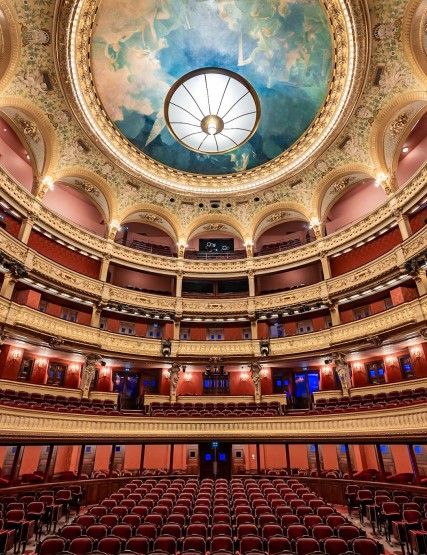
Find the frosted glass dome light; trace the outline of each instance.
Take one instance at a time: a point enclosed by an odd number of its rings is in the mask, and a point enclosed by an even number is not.
[[[228,152],[240,146],[250,139],[255,132],[260,118],[260,104],[256,93],[252,86],[243,78],[235,73],[224,69],[214,68],[205,68],[188,73],[177,81],[171,88],[166,98],[164,110],[166,122],[170,131],[177,141],[194,151],[206,154],[218,154]]]

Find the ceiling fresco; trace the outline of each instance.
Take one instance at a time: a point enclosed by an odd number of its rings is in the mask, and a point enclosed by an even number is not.
[[[235,173],[257,167],[275,158],[292,145],[309,127],[322,105],[329,87],[332,60],[330,31],[326,15],[318,0],[138,0],[122,0],[119,11],[114,0],[103,0],[95,22],[91,53],[91,66],[98,95],[108,116],[127,139],[143,153],[164,165],[186,172],[208,175],[222,175]],[[237,73],[247,79],[257,92],[261,105],[261,117],[257,131],[245,145],[223,154],[207,155],[191,151],[177,142],[166,126],[163,111],[165,98],[171,86],[186,73],[204,67],[220,67]]]

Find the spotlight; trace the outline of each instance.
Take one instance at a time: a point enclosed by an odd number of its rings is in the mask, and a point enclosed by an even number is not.
[[[330,359],[325,359],[324,361],[324,365],[325,364],[327,365],[332,363],[333,361]]]
[[[161,353],[163,356],[168,357],[171,355],[172,347],[172,343],[170,339],[162,339],[161,344]]]
[[[269,338],[267,339],[262,339],[259,341],[260,351],[261,356],[267,357],[270,353],[270,340]]]

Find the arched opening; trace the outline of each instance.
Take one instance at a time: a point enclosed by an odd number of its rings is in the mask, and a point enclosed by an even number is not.
[[[105,236],[106,227],[104,217],[100,210],[91,199],[66,183],[62,182],[56,182],[54,190],[48,190],[43,199],[44,205],[74,223],[84,228],[101,237]]]
[[[246,257],[246,250],[242,239],[235,230],[224,224],[208,224],[199,229],[188,241],[188,245],[185,251],[185,257],[193,259],[237,259]]]
[[[371,212],[387,200],[387,196],[383,188],[376,185],[375,179],[371,178],[364,178],[353,186],[328,207],[323,218],[325,229],[325,234],[328,235],[348,225]]]
[[[176,256],[176,242],[166,231],[148,223],[130,221],[121,224],[121,229],[116,233],[115,242],[127,246],[131,248],[164,256]]]
[[[407,138],[404,142],[399,157],[396,174],[397,184],[400,187],[416,174],[421,167],[423,167],[426,161],[427,137],[427,111],[418,121],[414,126]]]
[[[310,223],[305,220],[293,220],[280,223],[269,228],[262,233],[258,238],[256,242],[256,256],[266,255],[298,247],[315,240],[315,235]]]
[[[12,127],[5,118],[0,117],[0,164],[12,177],[28,191],[32,191],[33,179],[33,170],[30,155],[26,147]]]

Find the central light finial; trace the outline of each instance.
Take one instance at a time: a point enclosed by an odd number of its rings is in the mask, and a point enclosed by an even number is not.
[[[191,72],[180,79],[172,86],[166,98],[164,111],[167,124],[170,131],[177,141],[186,147],[197,152],[208,154],[216,154],[228,152],[240,146],[250,139],[258,126],[260,115],[260,104],[255,91],[247,81],[237,74],[224,69],[210,68],[205,68]]]

